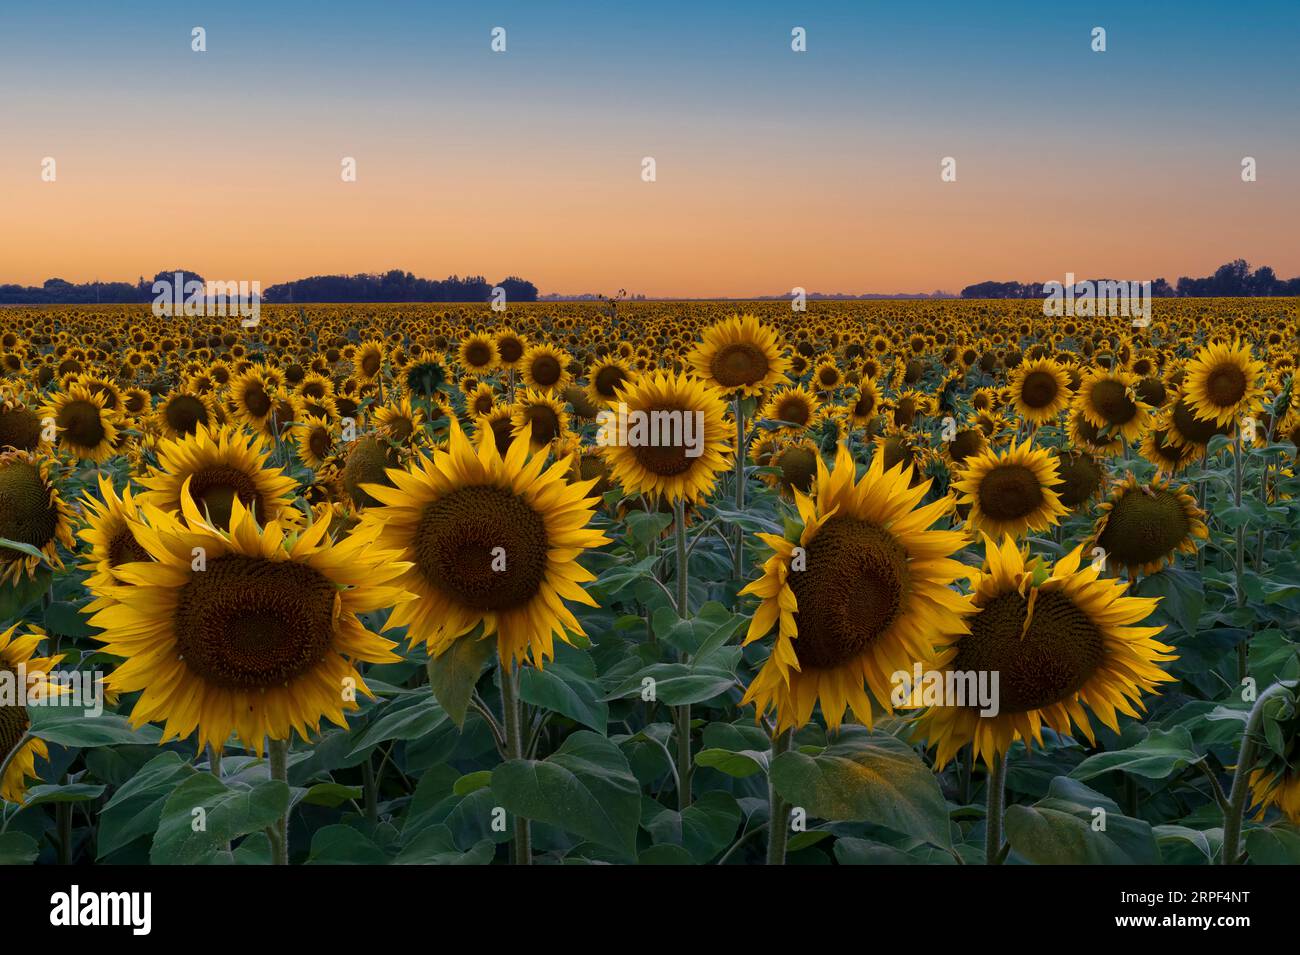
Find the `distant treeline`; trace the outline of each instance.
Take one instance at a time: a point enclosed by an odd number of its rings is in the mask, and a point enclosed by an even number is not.
[[[1219,267],[1212,276],[1202,278],[1180,277],[1173,287],[1163,278],[1152,279],[1151,297],[1195,297],[1300,296],[1300,277],[1285,280],[1278,278],[1271,267],[1263,266],[1253,271],[1245,260],[1239,259]],[[1031,283],[987,281],[962,288],[961,298],[1042,298],[1046,296],[1043,283]],[[1094,284],[1112,280],[1104,279],[1090,279]],[[1082,283],[1085,279],[1077,277],[1076,282]]]
[[[494,285],[481,276],[451,276],[442,280],[418,278],[408,271],[392,270],[382,274],[368,274],[317,276],[270,286],[262,291],[262,301],[268,303],[305,302],[485,302],[490,299]],[[190,270],[176,269],[157,273],[152,279],[140,278],[137,283],[109,282],[70,283],[60,278],[51,278],[38,287],[13,284],[0,284],[0,305],[98,304],[151,303],[156,297],[152,285],[157,281],[174,282],[176,273],[181,273],[183,282],[206,280]],[[512,275],[495,284],[503,288],[508,302],[537,301],[539,291],[532,282]]]

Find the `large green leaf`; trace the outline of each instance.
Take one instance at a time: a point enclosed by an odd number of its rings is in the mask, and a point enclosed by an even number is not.
[[[328,825],[318,830],[312,837],[308,864],[383,864],[389,861],[383,850],[359,830],[343,825]]]
[[[607,703],[602,700],[600,688],[595,679],[595,665],[584,651],[571,649],[560,653],[556,660],[542,669],[530,666],[522,668],[519,673],[519,696],[524,702],[559,713],[604,735],[608,726],[609,710]]]
[[[100,813],[97,842],[98,856],[102,858],[136,839],[152,833],[156,830],[166,801],[174,790],[185,780],[199,772],[175,752],[167,751],[157,756],[143,767],[116,791]]]
[[[1068,775],[1079,780],[1087,780],[1111,771],[1120,771],[1152,779],[1163,779],[1199,761],[1190,732],[1186,727],[1177,727],[1168,732],[1153,728],[1147,737],[1132,747],[1111,752],[1099,753],[1084,760]]]
[[[152,864],[199,864],[219,861],[229,843],[243,835],[261,830],[271,825],[285,813],[289,804],[290,793],[287,784],[277,780],[264,780],[252,785],[239,783],[229,786],[208,773],[200,773],[184,781],[165,801],[150,855]]]
[[[644,668],[620,683],[617,688],[606,696],[606,700],[641,697],[647,685],[645,680],[651,680],[655,701],[671,706],[704,702],[727,692],[735,685],[735,675],[731,671],[717,666],[674,663],[659,663]]]
[[[661,805],[647,798],[643,814],[642,825],[656,844],[680,845],[688,851],[696,863],[707,863],[732,843],[742,819],[742,812],[734,797],[725,792],[714,790],[704,794],[682,812]]]
[[[400,701],[394,704],[368,726],[360,735],[354,744],[349,755],[356,755],[382,742],[393,740],[410,740],[425,736],[450,719],[433,695],[426,697]]]
[[[35,840],[24,833],[16,832],[0,833],[0,865],[24,865],[32,863],[36,860],[39,854],[39,847]]]
[[[30,733],[51,743],[72,747],[92,747],[122,744],[157,744],[161,739],[161,730],[150,724],[143,725],[138,729],[133,729],[127,719],[105,710],[96,717],[78,707],[45,705],[29,707],[28,711],[31,721]]]
[[[1012,804],[1005,811],[1005,832],[1013,850],[1024,859],[1037,864],[1157,864],[1159,853],[1151,826],[1144,821],[1124,816],[1112,800],[1067,777],[1057,777],[1052,783],[1047,797],[1030,806]]]
[[[1300,865],[1300,832],[1284,824],[1274,826],[1252,828],[1245,835],[1245,850],[1250,861],[1262,865]]]
[[[434,697],[456,726],[463,728],[465,718],[474,689],[483,669],[496,650],[497,640],[480,638],[477,631],[455,640],[443,653],[429,660],[428,673]]]
[[[497,767],[493,773],[491,792],[508,812],[553,825],[601,845],[631,854],[634,849],[641,799],[639,786],[618,746],[596,733],[581,730],[568,737],[557,751],[544,760],[511,760]]]
[[[951,847],[950,823],[947,807],[935,776],[910,746],[894,737],[845,728],[840,741],[814,756],[793,750],[779,755],[772,763],[770,774],[779,794],[794,807],[803,807],[810,816],[836,821],[868,821],[900,833],[909,834],[945,848]]]

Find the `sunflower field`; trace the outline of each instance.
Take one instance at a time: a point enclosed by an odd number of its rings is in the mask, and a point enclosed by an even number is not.
[[[147,306],[6,308],[0,316],[0,858],[3,863],[805,864],[1300,863],[1300,657],[1293,637],[1300,614],[1300,400],[1293,391],[1300,318],[1294,299],[1157,299],[1152,319],[1047,317],[1039,301],[721,302],[266,306],[254,328],[224,318],[155,316]]]

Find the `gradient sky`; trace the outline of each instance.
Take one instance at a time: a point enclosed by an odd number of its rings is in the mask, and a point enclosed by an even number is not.
[[[1202,275],[1235,256],[1300,275],[1300,3],[788,3],[623,2],[547,3],[127,2],[0,5],[0,282],[126,280],[181,266],[214,278],[278,281],[320,273],[408,269],[421,276],[522,274],[546,292],[631,292],[702,297],[780,294],[797,285],[819,292],[932,292],[983,280]],[[808,53],[790,52],[791,27],[807,28]],[[489,51],[491,27],[507,28],[508,52]],[[1241,157],[1258,159],[1259,182],[1241,182]],[[940,182],[941,157],[957,158],[957,183]],[[191,27],[206,27],[208,52],[190,52]],[[358,182],[340,181],[341,157],[357,158]],[[1107,28],[1108,52],[1090,51],[1092,27]],[[658,181],[641,181],[641,157],[656,157]],[[57,159],[57,183],[39,179],[44,156]]]

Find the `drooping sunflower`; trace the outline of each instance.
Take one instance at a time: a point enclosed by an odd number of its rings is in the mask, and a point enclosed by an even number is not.
[[[752,314],[732,315],[704,330],[702,339],[687,356],[687,361],[695,376],[713,385],[723,395],[738,394],[744,396],[758,395],[786,379],[789,362],[781,349],[778,331],[763,324]]]
[[[1104,490],[1108,473],[1102,463],[1086,451],[1069,451],[1059,450],[1055,452],[1060,483],[1055,486],[1062,506],[1075,511]]]
[[[1249,345],[1244,342],[1230,343],[1212,343],[1203,348],[1187,365],[1183,386],[1183,393],[1196,419],[1227,427],[1260,409],[1264,392],[1265,364],[1253,358]]]
[[[626,405],[628,422],[627,435],[617,435],[617,421],[606,428],[605,454],[614,478],[628,494],[645,493],[670,500],[698,501],[712,490],[718,474],[728,467],[730,430],[725,419],[726,405],[719,393],[701,380],[662,372],[646,372],[619,393],[621,403]]]
[[[1092,368],[1085,374],[1075,401],[1084,418],[1107,437],[1118,436],[1126,443],[1140,437],[1151,424],[1150,406],[1140,399],[1134,388],[1138,381],[1137,376],[1120,369]]]
[[[606,407],[616,403],[618,391],[626,386],[632,377],[632,373],[625,363],[616,357],[609,357],[595,364],[589,371],[588,382],[585,391],[589,400],[598,407]]]
[[[1069,405],[1071,398],[1068,378],[1064,370],[1052,359],[1042,358],[1023,362],[1017,367],[1011,378],[1011,402],[1016,412],[1030,424],[1037,426],[1052,422]]]
[[[53,567],[60,569],[63,565],[58,553],[58,544],[73,550],[72,514],[51,477],[51,462],[26,451],[0,451],[0,538],[30,546],[42,554],[41,559],[24,551],[0,546],[0,585],[11,583],[23,576],[33,576],[42,559]]]
[[[582,551],[609,542],[598,530],[586,528],[597,502],[585,495],[595,481],[567,482],[572,462],[567,457],[546,468],[546,454],[529,455],[527,435],[513,442],[503,459],[499,454],[490,428],[481,428],[476,448],[453,421],[447,449],[422,458],[409,469],[387,471],[395,487],[365,485],[365,490],[385,506],[366,509],[358,532],[386,550],[397,551],[409,567],[398,582],[418,598],[395,609],[389,624],[407,627],[410,640],[426,642],[432,655],[440,654],[482,624],[482,638],[496,636],[499,658],[504,662],[532,660],[539,667],[553,655],[553,637],[569,642],[566,632],[585,633],[564,601],[595,605],[581,585],[595,577],[576,561]]]
[[[37,737],[24,738],[30,725],[30,719],[23,701],[0,699],[0,764],[9,761],[0,785],[0,801],[21,803],[26,792],[28,779],[36,779],[35,758],[47,759],[49,755],[45,741]],[[0,633],[0,672],[8,674],[7,679],[22,687],[24,700],[48,699],[63,692],[62,686],[50,680],[51,671],[63,659],[62,655],[35,657],[38,647],[46,635],[40,627],[27,624],[25,636],[17,637],[18,623]],[[24,677],[19,680],[20,667]]]
[[[165,437],[174,439],[195,433],[200,427],[213,428],[219,424],[220,420],[212,394],[182,389],[171,393],[157,407],[154,414],[154,422]]]
[[[102,473],[98,477],[98,497],[88,492],[82,498],[84,518],[87,526],[77,534],[91,547],[83,565],[92,574],[87,585],[120,582],[114,574],[114,568],[122,564],[150,559],[147,551],[142,548],[130,530],[129,521],[139,520],[139,504],[128,484],[119,496],[110,477]]]
[[[294,442],[300,459],[306,466],[314,470],[319,470],[325,467],[330,457],[336,451],[333,430],[326,418],[308,414],[294,424],[293,433]]]
[[[1203,520],[1205,516],[1186,487],[1176,488],[1164,477],[1158,476],[1149,484],[1140,484],[1131,472],[1099,507],[1100,512],[1087,547],[1099,546],[1105,551],[1107,561],[1126,568],[1130,575],[1156,573],[1178,553],[1196,554],[1196,540],[1208,539],[1208,529]]]
[[[357,614],[403,603],[411,597],[393,581],[409,568],[398,556],[353,536],[336,545],[328,535],[330,521],[320,521],[301,531],[272,519],[263,526],[235,499],[228,531],[212,528],[187,496],[183,519],[143,504],[144,521],[130,521],[131,533],[154,560],[120,565],[114,572],[125,585],[99,584],[91,592],[113,603],[95,613],[90,622],[103,629],[104,651],[125,660],[104,682],[116,692],[142,691],[129,718],[135,727],[154,720],[165,723],[163,742],[197,732],[199,749],[210,744],[220,752],[233,731],[248,750],[261,754],[264,737],[280,740],[318,730],[322,718],[346,727],[344,712],[356,708],[349,689],[372,695],[354,662],[395,663],[394,643],[365,630]]]
[[[744,643],[757,641],[777,625],[774,649],[745,693],[742,704],[755,703],[758,715],[774,708],[780,730],[806,725],[819,701],[828,727],[836,730],[848,708],[861,723],[872,725],[874,699],[879,708],[891,712],[891,676],[931,657],[934,643],[966,632],[963,616],[971,611],[970,600],[948,585],[971,570],[949,557],[966,543],[961,532],[929,529],[952,508],[949,497],[918,507],[931,482],[909,487],[908,471],[900,466],[886,470],[879,454],[859,481],[847,446],[840,444],[832,471],[818,456],[815,497],[794,494],[802,525],[796,538],[759,534],[775,553],[764,563],[763,574],[740,592],[761,597]]]
[[[1007,536],[1000,546],[985,536],[985,568],[972,579],[975,614],[967,620],[970,630],[936,655],[937,669],[959,673],[998,673],[997,714],[981,715],[979,704],[930,706],[918,720],[918,730],[937,751],[936,766],[945,766],[965,744],[973,744],[975,755],[987,765],[1005,756],[1014,740],[1042,744],[1042,726],[1070,734],[1072,722],[1090,743],[1096,743],[1085,706],[1113,731],[1118,732],[1117,712],[1136,717],[1143,708],[1141,693],[1158,691],[1158,684],[1175,680],[1160,667],[1174,658],[1169,647],[1156,641],[1164,628],[1139,626],[1153,611],[1159,599],[1127,596],[1125,582],[1101,577],[1091,564],[1081,566],[1082,546],[1061,558],[1049,572],[1041,560],[1028,562],[1014,539]]]
[[[792,439],[778,439],[767,456],[766,465],[779,469],[779,473],[763,473],[760,477],[768,486],[778,489],[784,499],[793,501],[796,490],[806,494],[811,492],[817,473],[816,465],[820,457],[820,450],[811,440],[804,438]]]
[[[146,490],[140,500],[170,513],[181,513],[185,501],[193,504],[219,527],[227,527],[236,500],[259,521],[277,520],[286,525],[295,523],[302,515],[293,505],[293,492],[297,483],[285,474],[283,468],[269,466],[271,450],[263,437],[228,425],[212,432],[202,427],[189,437],[159,442],[158,466],[138,481]]]
[[[784,422],[781,429],[793,433],[800,433],[817,424],[821,417],[821,400],[815,391],[797,384],[774,391],[760,413],[761,418],[771,421]]]
[[[970,506],[969,523],[972,529],[1000,536],[1008,534],[1019,539],[1031,531],[1041,531],[1057,523],[1068,511],[1061,503],[1055,487],[1060,481],[1056,459],[1045,449],[1033,447],[1027,438],[1018,446],[1013,445],[1001,456],[990,448],[968,459],[952,489],[961,495],[957,503]]]
[[[528,428],[533,451],[539,451],[568,434],[570,417],[563,404],[548,393],[525,389],[517,398],[511,410],[511,418],[516,439]]]
[[[53,418],[57,432],[57,447],[78,459],[100,464],[113,455],[118,435],[118,416],[106,407],[106,396],[92,392],[83,384],[74,384],[67,391],[56,394],[41,413],[44,418]]]

